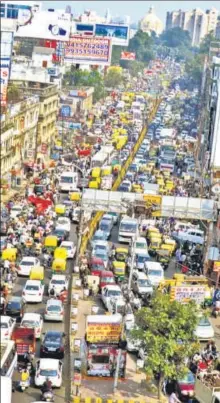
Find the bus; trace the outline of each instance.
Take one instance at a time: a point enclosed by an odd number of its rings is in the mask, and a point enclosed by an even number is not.
[[[124,216],[121,221],[120,223],[118,237],[118,242],[129,243],[130,243],[137,233],[138,229],[138,220],[134,218],[132,218],[128,216]]]
[[[61,173],[59,181],[59,188],[61,192],[66,192],[73,191],[77,188],[78,182],[78,174],[75,172],[67,171],[62,173]]]
[[[16,346],[14,341],[8,340],[10,341],[1,341],[1,371],[1,376],[5,377],[12,377],[14,370],[17,365],[17,357]]]

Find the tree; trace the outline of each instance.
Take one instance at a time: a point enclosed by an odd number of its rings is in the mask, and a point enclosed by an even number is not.
[[[73,86],[84,87],[82,86],[89,87],[94,87],[93,99],[95,103],[96,102],[105,96],[104,80],[103,79],[102,75],[97,71],[87,71],[72,68],[71,71],[67,72],[64,76],[63,83],[64,86]]]
[[[112,48],[112,54],[111,61],[111,65],[120,65],[121,59],[121,53],[125,48],[121,46],[119,46],[113,45]]]
[[[185,66],[185,70],[189,77],[190,78],[195,82],[200,85],[202,78],[204,62],[204,56],[200,54],[197,55],[193,55],[195,56],[192,58],[187,60]]]
[[[128,61],[128,63],[127,67],[132,77],[137,77],[139,72],[142,72],[145,66],[146,65],[142,62],[140,62],[135,60],[133,61]]]
[[[128,48],[128,51],[135,52],[136,54],[136,60],[142,62],[148,62],[154,58],[153,47],[154,42],[153,38],[146,33],[140,30],[138,30],[134,37],[130,40]]]
[[[205,36],[202,41],[200,45],[199,51],[201,54],[205,54],[208,55],[211,42],[216,41],[216,39],[213,33],[214,32],[211,32]]]
[[[184,375],[186,371],[186,359],[194,353],[198,347],[194,342],[195,340],[194,332],[197,324],[198,318],[196,306],[193,302],[186,304],[182,304],[176,301],[171,301],[169,295],[165,295],[157,291],[153,296],[149,307],[141,308],[136,315],[136,319],[137,329],[132,330],[132,337],[136,340],[140,340],[142,346],[146,352],[147,357],[145,363],[145,369],[147,374],[154,377],[157,381],[158,395],[159,400],[161,397],[161,392],[163,383],[165,379],[176,379]]]
[[[169,29],[165,31],[161,34],[160,39],[165,46],[173,48],[183,46],[190,47],[191,43],[191,40],[189,32],[181,29],[180,27],[174,27],[176,28]]]
[[[111,88],[115,88],[122,84],[123,80],[122,72],[122,68],[118,66],[113,66],[109,67],[106,75],[104,80],[105,86]]]

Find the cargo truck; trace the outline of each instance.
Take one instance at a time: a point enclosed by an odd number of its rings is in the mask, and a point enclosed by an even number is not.
[[[220,385],[219,387],[215,387],[209,386],[205,384],[198,378],[196,379],[195,388],[195,397],[199,402],[200,403],[220,403]]]

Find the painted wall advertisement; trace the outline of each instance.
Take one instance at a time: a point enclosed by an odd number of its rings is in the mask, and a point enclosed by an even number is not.
[[[136,54],[133,52],[127,52],[123,51],[122,53],[121,51],[121,60],[135,60],[136,58]]]
[[[90,323],[92,324],[87,324],[87,341],[93,343],[105,342],[112,343],[118,343],[121,333],[121,324],[117,323]]]
[[[128,25],[116,24],[96,24],[94,34],[97,36],[112,38],[112,45],[128,46],[129,40],[129,27]]]
[[[65,48],[64,59],[67,62],[80,64],[106,65],[110,65],[111,61],[111,39],[107,38],[88,37],[78,36],[73,36],[67,44]]]
[[[40,11],[36,13],[35,12],[34,16],[29,24],[24,26],[20,26],[18,30],[15,35],[22,38],[26,37],[31,38],[49,39],[59,41],[69,41],[71,22],[71,15],[66,13],[53,12],[47,11]]]

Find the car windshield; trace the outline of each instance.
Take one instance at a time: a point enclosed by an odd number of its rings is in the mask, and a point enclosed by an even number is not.
[[[130,232],[135,233],[137,228],[137,224],[135,223],[121,223],[120,227],[120,231],[126,232]]]
[[[58,345],[56,346],[60,345],[60,337],[55,335],[49,335],[51,336],[47,336],[45,339],[45,340],[44,344],[47,345]]]
[[[21,211],[21,207],[12,207],[11,211]]]
[[[57,370],[49,369],[44,369],[40,370],[40,376],[49,377],[56,377],[57,375]]]
[[[146,244],[142,242],[136,242],[136,248],[139,249],[145,249],[146,248]]]
[[[210,322],[209,321],[206,317],[201,317],[203,318],[200,318],[199,322],[199,326],[202,326],[207,327],[205,326],[209,327],[210,326]]]
[[[59,224],[63,225],[67,225],[68,223],[68,221],[61,219],[62,220],[58,220],[58,224],[61,225]]]
[[[66,183],[72,184],[73,182],[73,177],[67,176],[61,176],[61,182]]]
[[[21,264],[23,266],[33,266],[34,264],[34,262],[30,261],[21,261],[20,265]]]
[[[1,322],[0,325],[1,329],[7,329],[8,328],[8,324],[6,323]]]
[[[99,264],[92,264],[92,270],[96,270],[100,271],[105,269],[103,265]]]
[[[117,290],[110,290],[109,289],[108,294],[110,297],[115,296],[121,296],[121,291]]]
[[[153,276],[161,276],[161,271],[157,270],[150,269],[148,272],[148,275]]]
[[[61,311],[61,307],[58,305],[51,305],[47,306],[47,311],[54,311],[58,312]]]
[[[142,263],[146,262],[149,258],[149,256],[140,256],[140,254],[137,258],[138,263]]]
[[[25,327],[37,327],[39,326],[39,322],[34,321],[30,320],[25,320],[23,321],[22,322],[22,326]]]
[[[139,281],[138,279],[138,282],[141,287],[145,287],[149,286],[149,284],[148,280],[144,279],[140,279]]]
[[[110,225],[106,222],[107,223],[102,222],[100,225],[100,229],[103,231],[104,231],[108,232],[110,229]]]
[[[64,230],[60,229],[56,229],[55,232],[55,234],[59,236],[60,235],[62,235],[66,232]]]
[[[38,291],[39,290],[39,286],[35,285],[27,285],[25,288],[26,290],[31,291]]]
[[[21,305],[20,306],[20,302],[16,301],[9,301],[7,305],[7,309],[20,309]]]
[[[55,279],[51,281],[51,284],[60,285],[64,285],[65,283],[65,281],[63,280],[58,280],[56,279],[55,281]]]
[[[108,283],[114,283],[114,277],[110,277],[106,276],[108,277],[102,277],[101,281],[105,283],[105,282]]]
[[[63,245],[61,246],[68,250],[71,250],[72,248],[72,246],[70,245]]]
[[[106,246],[104,245],[99,245],[99,244],[95,246],[95,252],[106,251]]]
[[[99,250],[96,250],[95,252],[95,256],[103,260],[108,260],[108,256],[106,254]]]

